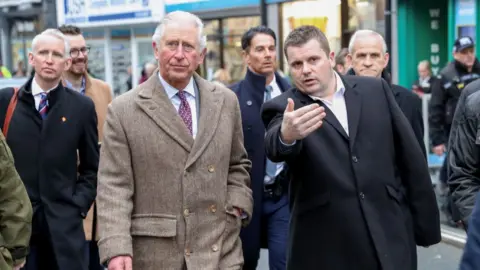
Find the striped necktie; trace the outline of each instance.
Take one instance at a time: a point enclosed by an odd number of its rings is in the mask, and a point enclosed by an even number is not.
[[[276,176],[277,168],[277,163],[273,162],[267,158],[266,161],[265,168],[265,172],[266,176],[264,180],[265,184],[272,184],[274,181]],[[265,91],[265,95],[264,100],[267,101],[271,99],[271,96],[273,91],[273,87],[269,85],[267,85]]]
[[[41,93],[40,96],[41,98],[38,110],[43,120],[44,119],[47,117],[48,109],[48,101],[47,94],[45,93]]]

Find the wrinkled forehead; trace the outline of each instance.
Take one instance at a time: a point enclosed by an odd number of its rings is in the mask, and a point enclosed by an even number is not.
[[[326,52],[317,40],[312,39],[306,43],[301,45],[291,45],[287,48],[287,52],[288,62],[291,63],[297,61],[305,61],[314,57],[326,58],[327,56]]]
[[[35,52],[47,50],[54,51],[62,54],[63,55],[65,50],[65,46],[64,41],[60,38],[55,36],[49,35],[42,35],[38,37],[38,38],[34,48],[33,48]]]
[[[166,25],[165,24],[163,39],[166,40],[172,40],[179,39],[192,41],[193,40],[198,41],[199,35],[199,28],[193,23],[177,23],[173,22]]]
[[[355,41],[354,46],[354,54],[356,54],[360,52],[363,53],[369,53],[367,54],[378,53],[383,54],[383,44],[382,40],[378,37],[374,36],[369,36],[367,37],[359,38]]]

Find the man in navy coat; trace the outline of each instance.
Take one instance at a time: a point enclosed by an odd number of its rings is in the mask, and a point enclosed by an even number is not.
[[[243,229],[241,233],[245,263],[243,270],[256,270],[259,253],[261,247],[269,249],[269,262],[271,270],[282,270],[286,268],[286,244],[288,236],[289,211],[287,194],[288,186],[287,171],[285,163],[273,163],[266,158],[264,145],[265,129],[260,114],[261,107],[264,102],[279,95],[290,88],[288,82],[275,72],[276,64],[276,37],[274,31],[264,26],[258,26],[248,30],[242,37],[242,46],[244,58],[248,67],[245,79],[230,87],[238,95],[243,123],[244,142],[249,158],[252,162],[251,177],[251,188],[253,192],[254,204],[253,214],[250,225]]]

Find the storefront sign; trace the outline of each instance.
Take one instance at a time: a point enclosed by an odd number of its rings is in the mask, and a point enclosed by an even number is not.
[[[127,24],[159,22],[164,14],[164,1],[160,0],[92,0],[88,1],[84,0],[57,0],[57,14],[58,24],[74,24],[83,27],[89,27],[115,25],[123,25]]]
[[[440,46],[436,40],[431,40],[430,47],[430,61],[432,73],[436,76],[441,68],[440,55]],[[440,35],[443,33],[439,31],[440,29],[440,25],[439,21],[440,17],[440,10],[441,9],[437,8],[435,9],[431,9],[429,10],[430,20],[430,26],[433,36]]]
[[[177,10],[181,10],[191,12],[195,12],[202,11],[223,9],[240,7],[251,6],[256,6],[260,4],[260,0],[165,0],[165,8],[167,13],[173,11]]]
[[[0,8],[14,6],[20,6],[28,4],[41,3],[42,0],[1,0],[0,3]]]

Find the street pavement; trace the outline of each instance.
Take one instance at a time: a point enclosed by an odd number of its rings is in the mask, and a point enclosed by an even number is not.
[[[443,242],[428,248],[417,247],[418,261],[418,270],[454,270],[458,269],[459,264],[462,254],[462,250],[461,245],[457,245],[447,244]],[[268,250],[262,250],[260,260],[258,265],[257,270],[269,270],[268,263]],[[454,235],[463,235],[464,238],[465,236],[464,232],[461,230],[442,225],[442,233],[450,233]]]

